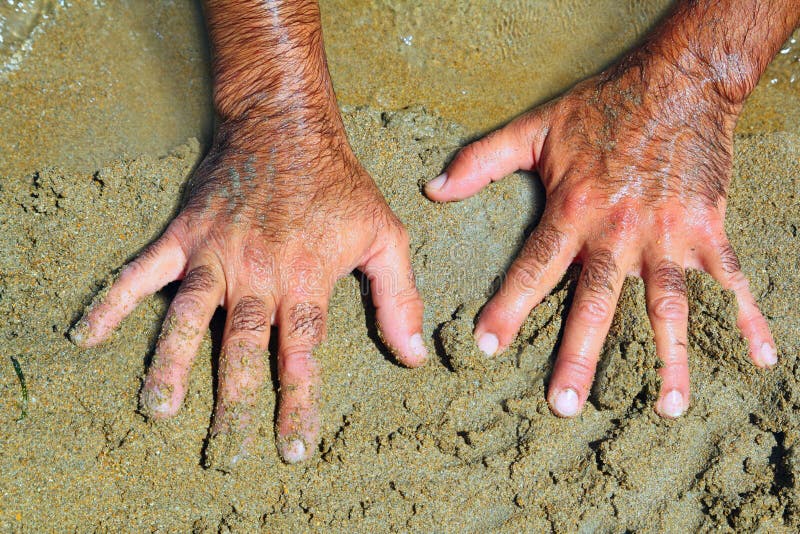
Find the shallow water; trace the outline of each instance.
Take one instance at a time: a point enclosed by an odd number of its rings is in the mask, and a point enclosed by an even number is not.
[[[0,4],[0,51],[7,56],[11,55],[31,34],[36,27],[50,14],[54,4],[54,0],[7,0]]]
[[[569,88],[577,81],[602,69],[634,44],[665,12],[671,3],[667,0],[582,2],[558,0],[483,0],[455,1],[322,0],[321,5],[329,62],[340,104],[392,109],[420,104],[436,114],[465,125],[473,134],[483,132]],[[66,4],[30,0],[24,3],[55,7],[50,16],[23,16],[14,28],[15,41],[4,44],[5,56],[0,53],[0,155],[0,174],[22,174],[55,162],[84,171],[122,154],[161,153],[193,136],[208,143],[212,126],[207,44],[199,3],[186,0],[163,2],[120,1],[111,3],[81,0]],[[790,42],[769,68],[762,83],[747,104],[739,131],[798,131],[800,127],[800,47]],[[32,27],[32,20],[41,26],[22,45],[19,38]],[[12,25],[3,21],[0,31],[11,32]],[[17,51],[11,61],[6,56],[11,48]],[[9,15],[6,7],[0,17]]]

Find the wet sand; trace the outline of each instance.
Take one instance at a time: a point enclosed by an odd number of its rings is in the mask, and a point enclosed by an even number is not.
[[[217,315],[192,372],[186,404],[174,421],[153,424],[137,414],[138,392],[173,286],[143,302],[105,347],[82,352],[69,343],[64,334],[115,269],[158,235],[178,207],[181,187],[204,151],[203,117],[189,106],[166,119],[158,113],[169,108],[169,90],[152,102],[153,136],[133,142],[135,157],[121,158],[118,145],[27,143],[22,126],[46,109],[60,117],[54,124],[42,119],[38,134],[93,126],[121,139],[141,135],[113,119],[138,116],[137,101],[114,110],[115,91],[92,117],[17,92],[46,72],[40,60],[9,74],[3,93],[20,108],[1,107],[3,155],[15,134],[18,158],[0,162],[0,312],[6,319],[0,328],[0,529],[6,531],[76,530],[281,531],[419,531],[732,530],[797,531],[800,526],[797,444],[800,426],[800,370],[797,366],[800,298],[800,138],[797,89],[788,79],[799,70],[790,53],[780,58],[760,86],[737,131],[735,172],[726,224],[777,340],[781,362],[773,372],[752,367],[735,325],[735,301],[705,274],[690,273],[692,408],[679,422],[662,421],[651,411],[659,381],[640,280],[628,279],[587,409],[576,421],[557,420],[547,409],[543,394],[574,283],[574,270],[531,316],[511,349],[491,362],[477,356],[470,335],[475,315],[544,206],[535,177],[515,175],[462,203],[436,206],[420,196],[419,185],[437,174],[457,147],[504,112],[490,106],[470,113],[422,88],[386,98],[347,90],[346,37],[330,32],[329,43],[334,78],[340,91],[348,134],[358,155],[411,233],[414,269],[426,303],[425,332],[437,354],[426,368],[411,371],[398,366],[381,346],[355,275],[339,282],[331,305],[328,339],[317,351],[323,365],[323,419],[321,448],[309,464],[288,467],[277,460],[272,429],[275,396],[274,369],[264,391],[257,453],[230,475],[201,467],[213,402],[213,361],[219,347],[222,314]],[[69,26],[60,36],[78,50],[84,45],[68,36],[97,14],[81,3],[54,14]],[[326,30],[337,12],[386,8],[382,3],[324,4]],[[24,397],[9,357],[19,360],[28,391],[27,415],[18,421]],[[57,47],[51,43],[30,51],[58,62]],[[169,137],[185,130],[202,139],[176,145]],[[118,90],[125,96],[149,86],[145,75],[141,86]],[[409,17],[395,13],[397,32]],[[357,62],[351,71],[369,77]],[[371,85],[392,85],[379,76]],[[452,23],[466,25],[470,14]]]

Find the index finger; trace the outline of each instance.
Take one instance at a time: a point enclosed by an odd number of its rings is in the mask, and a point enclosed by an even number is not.
[[[131,313],[143,298],[154,293],[181,276],[186,265],[187,259],[173,231],[168,228],[164,235],[144,250],[138,257],[123,268],[118,278],[105,293],[101,292],[85,311],[83,316],[69,332],[70,339],[78,346],[84,348],[94,347],[105,341],[124,318]]]

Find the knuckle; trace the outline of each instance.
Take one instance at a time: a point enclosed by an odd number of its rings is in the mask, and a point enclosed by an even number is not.
[[[584,264],[581,276],[582,285],[588,290],[595,293],[603,293],[612,294],[614,291],[614,282],[619,276],[620,271],[614,259],[612,252],[606,249],[598,249],[591,253]]]
[[[610,232],[614,234],[627,234],[631,229],[636,228],[639,224],[639,212],[637,208],[627,203],[625,203],[612,209],[607,219],[607,222]]]
[[[686,353],[686,345],[685,341],[677,341],[670,350],[663,354],[660,354],[659,357],[663,363],[665,368],[687,367],[688,363]]]
[[[677,211],[667,209],[657,212],[655,219],[655,224],[664,234],[672,234],[675,229],[685,225],[685,214]]]
[[[325,313],[319,305],[307,302],[300,302],[292,307],[289,311],[288,317],[289,323],[289,332],[287,337],[290,339],[303,339],[312,344],[316,344],[323,339],[325,332]]]
[[[152,245],[144,251],[135,259],[126,265],[120,274],[120,278],[126,278],[130,277],[136,279],[143,277],[146,273],[146,264],[150,259],[155,257],[155,253],[151,252]]]
[[[688,293],[683,269],[676,263],[669,260],[664,260],[657,267],[654,274],[655,283],[656,287],[662,291],[684,296]]]
[[[322,265],[313,258],[303,257],[287,261],[281,268],[281,279],[283,283],[282,292],[292,300],[307,301],[311,297],[321,297],[331,281],[327,279],[328,274]]]
[[[522,260],[515,262],[513,270],[509,273],[508,280],[510,282],[509,289],[514,292],[524,295],[530,295],[535,294],[543,273],[541,266],[529,260]]]
[[[413,311],[422,310],[423,306],[423,302],[416,290],[412,288],[398,293],[394,304],[396,309],[400,310]]]
[[[504,305],[497,299],[491,299],[486,305],[480,313],[478,321],[479,324],[489,325],[491,331],[496,333],[511,324],[515,321],[516,315],[509,307]]]
[[[720,248],[719,254],[720,256],[720,260],[723,271],[729,274],[733,274],[739,272],[741,269],[740,263],[737,255],[734,249],[730,243],[726,241]]]
[[[510,133],[522,141],[526,142],[530,142],[530,138],[540,130],[541,117],[535,111],[531,111],[522,115],[516,120],[509,124],[505,129]]]
[[[598,326],[602,325],[609,320],[613,312],[611,303],[608,299],[595,296],[587,296],[576,302],[574,310],[575,317],[580,323],[592,326]]]
[[[239,248],[240,263],[245,270],[252,272],[262,272],[270,274],[274,271],[274,257],[263,243],[260,236],[248,235],[243,241]]]
[[[285,347],[281,353],[281,357],[285,364],[291,364],[307,366],[314,362],[314,358],[306,348],[300,347]]]
[[[218,278],[213,269],[207,265],[201,265],[190,270],[186,275],[181,283],[180,292],[187,294],[197,294],[211,292],[218,284]]]
[[[742,292],[749,291],[749,282],[747,278],[741,270],[729,273],[727,279],[724,284],[726,288],[732,290],[736,292]]]
[[[127,276],[138,278],[147,274],[148,266],[152,264],[158,260],[160,256],[166,252],[169,244],[169,233],[167,232],[157,240],[149,245],[132,261],[126,266],[123,272]]]
[[[568,381],[573,383],[580,393],[585,388],[584,384],[591,381],[595,372],[595,360],[585,355],[571,354],[563,356],[559,370]]]
[[[580,220],[590,202],[590,192],[586,187],[578,185],[572,185],[561,193],[559,202],[561,215],[570,221],[575,221]]]
[[[670,294],[658,298],[653,301],[650,307],[651,314],[655,319],[663,321],[675,321],[688,318],[688,302],[684,296]]]
[[[180,243],[185,242],[190,234],[190,223],[186,220],[186,216],[182,213],[172,220],[172,221],[167,228],[163,237],[167,239],[173,239]]]
[[[144,269],[145,264],[153,262],[159,257],[166,247],[166,243],[165,236],[163,236],[145,248],[129,266],[135,275],[141,274]]]
[[[269,314],[266,306],[262,300],[256,297],[250,296],[246,296],[241,298],[234,308],[231,317],[231,333],[264,332],[269,326]]]
[[[279,365],[280,387],[282,395],[288,393],[292,394],[303,393],[299,388],[303,383],[308,387],[307,392],[311,394],[312,398],[318,395],[318,388],[312,387],[320,382],[320,364],[308,348],[300,346],[283,346],[280,350],[278,361]]]
[[[183,291],[179,293],[173,301],[172,308],[174,316],[182,321],[195,322],[193,318],[197,316],[197,312],[203,309],[205,304],[203,298],[197,293]]]
[[[465,163],[476,164],[480,167],[483,165],[485,152],[487,151],[490,145],[490,140],[493,134],[490,134],[464,147],[459,154],[459,158],[465,160]]]
[[[565,240],[565,234],[547,221],[538,225],[525,243],[522,252],[521,257],[529,259],[541,265],[545,265],[549,263],[558,256]]]
[[[261,381],[261,374],[266,364],[266,354],[265,349],[245,336],[237,335],[230,335],[226,341],[219,358],[219,364],[223,375],[227,375],[226,380],[233,380],[240,391],[258,386]]]

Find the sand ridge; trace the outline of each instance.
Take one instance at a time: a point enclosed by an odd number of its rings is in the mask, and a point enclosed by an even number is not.
[[[0,327],[3,350],[0,369],[0,530],[42,530],[56,524],[65,529],[238,531],[397,530],[473,531],[730,529],[792,531],[799,527],[796,447],[800,393],[797,380],[798,238],[800,171],[799,136],[786,133],[737,136],[736,169],[727,225],[778,341],[780,365],[770,373],[751,366],[735,326],[735,300],[706,275],[690,272],[692,405],[687,415],[674,423],[659,419],[652,409],[659,381],[640,280],[627,280],[587,410],[574,422],[552,417],[543,393],[577,273],[573,268],[549,298],[533,312],[511,349],[491,362],[478,356],[470,339],[474,316],[542,210],[541,190],[532,176],[514,175],[463,203],[431,204],[420,194],[420,185],[437,173],[466,136],[465,130],[418,107],[390,112],[348,107],[343,115],[354,149],[411,233],[414,269],[426,304],[425,333],[436,355],[427,367],[411,371],[396,364],[375,335],[372,313],[355,275],[340,281],[332,298],[328,340],[316,351],[324,367],[322,444],[310,463],[299,467],[281,464],[274,449],[274,371],[262,394],[258,451],[230,475],[201,466],[213,402],[213,360],[219,349],[222,314],[218,314],[192,371],[186,404],[174,421],[152,424],[136,412],[139,387],[173,287],[143,302],[106,346],[86,352],[74,348],[63,335],[114,270],[159,234],[178,207],[182,185],[202,154],[195,140],[165,156],[115,160],[92,174],[44,169],[23,179],[3,180],[0,195],[0,311],[7,319]],[[18,423],[20,388],[8,355],[19,358],[30,395],[27,417]]]

